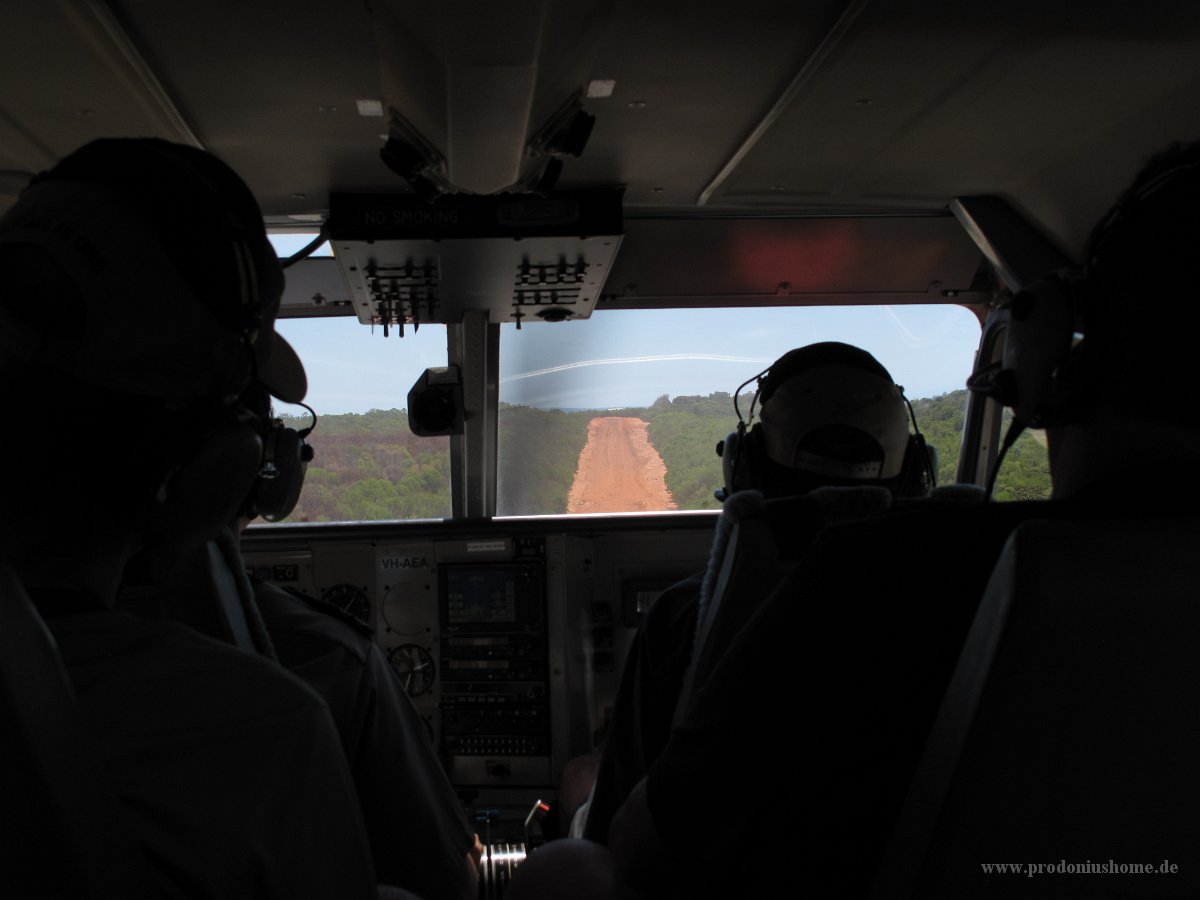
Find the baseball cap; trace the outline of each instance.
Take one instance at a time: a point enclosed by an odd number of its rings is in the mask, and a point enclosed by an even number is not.
[[[37,358],[43,363],[67,371],[86,384],[180,404],[205,397],[228,403],[256,380],[282,401],[302,401],[308,387],[303,367],[294,350],[274,330],[284,278],[264,229],[260,209],[246,185],[226,164],[202,150],[153,138],[93,140],[35,178],[0,221],[0,245],[34,246],[50,256],[75,284],[83,307],[82,321],[62,324],[79,332],[73,341],[56,341],[54,333],[38,334]]]
[[[777,361],[763,386],[761,420],[764,449],[768,458],[780,465],[838,479],[861,480],[885,480],[900,475],[909,441],[908,418],[902,394],[882,365],[864,350],[835,342],[825,342],[794,350]],[[839,444],[856,444],[856,452],[839,454],[836,449]],[[873,451],[865,456],[861,451],[864,435]],[[852,441],[839,440],[839,435],[853,437]]]

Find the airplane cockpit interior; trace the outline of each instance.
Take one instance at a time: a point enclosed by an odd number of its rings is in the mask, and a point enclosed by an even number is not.
[[[702,572],[727,585],[713,539],[725,517],[715,491],[737,496],[735,445],[747,454],[765,373],[787,350],[829,340],[861,346],[879,359],[904,398],[903,437],[923,433],[919,476],[934,500],[1028,504],[1051,496],[1046,431],[1027,431],[1007,447],[1008,416],[995,391],[965,389],[1001,367],[1018,297],[1050,274],[1082,265],[1091,228],[1154,153],[1200,136],[1200,8],[1188,3],[1050,2],[550,0],[349,0],[184,4],[128,0],[54,0],[6,5],[0,51],[0,216],[37,175],[96,137],[154,137],[215,153],[250,186],[286,278],[275,329],[295,348],[308,374],[306,405],[275,403],[280,433],[299,443],[268,477],[299,478],[282,515],[266,514],[241,534],[240,558],[251,581],[306,595],[374,644],[400,685],[483,850],[479,896],[499,898],[529,852],[566,834],[588,791],[567,783],[598,765],[640,627],[662,591]],[[749,709],[772,696],[778,749],[761,746],[761,764],[777,765],[803,718],[804,687],[773,682],[745,689]],[[902,840],[884,856],[903,889],[876,879],[873,897],[923,895],[904,855],[926,852]],[[1005,881],[995,875],[989,895],[1077,896],[1066,875]],[[897,597],[913,603],[942,566],[937,546],[904,573]],[[1176,297],[1145,297],[1140,310],[1170,330]],[[724,853],[697,821],[693,864]],[[767,546],[744,522],[738,555]],[[1165,898],[1185,880],[1146,876]],[[1025,536],[1032,548],[1059,546],[1036,529]],[[1042,864],[1065,855],[1048,842]]]

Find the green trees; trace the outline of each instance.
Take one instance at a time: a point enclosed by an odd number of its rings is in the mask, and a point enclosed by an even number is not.
[[[309,467],[304,491],[290,521],[338,521],[445,517],[451,515],[448,438],[418,438],[409,431],[406,412],[394,409],[322,417],[311,439],[317,456]],[[502,404],[499,419],[498,511],[502,515],[563,514],[591,419],[605,412],[548,410]],[[708,395],[659,396],[650,406],[611,413],[641,418],[649,423],[648,436],[665,463],[667,485],[679,509],[718,508],[712,492],[722,484],[721,463],[714,446],[737,426],[730,394],[719,392]],[[918,421],[929,443],[939,451],[939,484],[949,484],[955,480],[967,393],[962,390],[913,402]],[[1026,432],[1008,454],[994,492],[999,500],[1047,498],[1050,484],[1043,436]],[[289,423],[302,428],[307,420]]]
[[[624,414],[637,416],[649,422],[648,435],[651,443],[663,459],[666,469],[666,483],[679,509],[714,509],[720,506],[713,492],[723,484],[721,462],[715,451],[716,446],[736,425],[731,395],[725,392],[717,392],[706,397],[682,395],[672,400],[661,396],[650,408],[627,410]]]
[[[1044,433],[1025,431],[1004,458],[994,490],[994,498],[1000,501],[1046,499],[1050,494],[1050,477]],[[958,390],[941,396],[913,401],[914,412],[928,443],[937,448],[939,455],[938,484],[949,484],[955,480],[960,448],[967,394],[966,390]],[[1012,414],[1005,411],[1002,428],[1007,429]]]
[[[500,515],[564,514],[567,508],[567,496],[574,478],[580,454],[587,440],[588,424],[593,416],[592,412],[568,412],[502,404],[499,412],[497,510]]]
[[[955,481],[958,462],[967,396],[966,390],[959,390],[947,394],[913,401],[913,407],[917,422],[929,445],[938,450],[939,466],[937,477],[938,484],[949,484]]]
[[[717,443],[736,427],[731,395],[720,391],[706,397],[682,396],[671,399],[661,397],[649,408],[624,411],[629,415],[636,415],[650,422],[649,438],[663,459],[667,469],[667,484],[680,509],[716,508],[720,506],[711,494],[722,482],[721,462],[714,452]],[[968,392],[959,390],[935,397],[912,401],[917,421],[928,443],[937,449],[939,458],[938,484],[949,484],[955,482]],[[1004,459],[993,495],[1000,501],[1049,498],[1050,480],[1044,436],[1041,432],[1025,432]],[[1003,424],[1006,429],[1012,416],[1006,413]]]
[[[1024,432],[1007,454],[1001,465],[994,492],[997,500],[1037,500],[1049,498],[1051,485],[1047,451],[1044,431],[1030,432]],[[1012,414],[1005,412],[1004,428],[1008,427]]]
[[[448,517],[451,512],[449,474],[449,447],[448,438],[420,438],[410,433],[405,410],[371,410],[367,414],[324,415],[310,438],[316,455],[309,467],[300,501],[287,521],[338,521]],[[294,427],[307,426],[307,419],[288,422]]]

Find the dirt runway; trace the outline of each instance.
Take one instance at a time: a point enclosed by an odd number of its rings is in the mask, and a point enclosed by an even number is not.
[[[568,496],[568,513],[601,513],[675,509],[676,505],[665,483],[665,464],[647,437],[648,422],[634,417],[597,417],[590,420],[587,443],[581,453],[576,474]]]

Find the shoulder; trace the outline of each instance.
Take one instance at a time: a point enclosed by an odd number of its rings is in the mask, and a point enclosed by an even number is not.
[[[123,613],[108,612],[55,619],[52,628],[77,692],[88,698],[84,706],[105,711],[104,716],[127,717],[125,727],[130,731],[199,731],[236,722],[264,722],[292,718],[303,721],[324,715],[324,701],[310,688],[271,661],[207,637],[172,622],[143,620]],[[155,715],[145,716],[146,709],[155,709]]]
[[[334,645],[351,654],[361,662],[366,661],[373,643],[371,630],[357,618],[332,605],[299,592],[267,582],[252,579],[256,602],[272,639],[278,644],[292,640],[304,640],[321,644]]]
[[[243,896],[251,871],[260,896],[369,896],[370,860],[350,776],[326,702],[310,687],[272,661],[209,638],[173,622],[142,620],[117,611],[59,617],[51,623],[90,735],[116,795],[151,859],[178,896]],[[280,832],[279,823],[305,820],[303,834]],[[325,857],[316,851],[336,845],[337,853]]]
[[[261,606],[265,603],[279,606],[284,609],[304,610],[297,615],[315,614],[322,619],[332,619],[344,625],[349,631],[367,638],[372,636],[371,629],[359,618],[332,604],[320,599],[315,598],[296,589],[251,578],[256,600]]]

